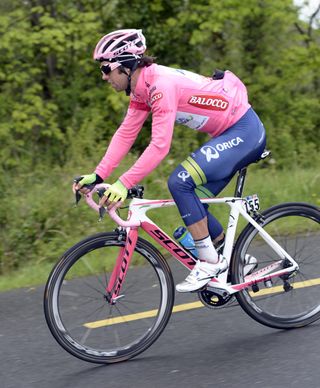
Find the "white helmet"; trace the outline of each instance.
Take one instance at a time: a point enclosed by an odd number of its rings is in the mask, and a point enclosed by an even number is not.
[[[142,30],[132,29],[126,29],[122,30],[118,30],[110,33],[102,37],[97,44],[94,51],[93,56],[94,60],[101,61],[119,62],[121,63],[127,60],[138,59],[145,52],[146,48],[146,41],[144,35],[142,34]]]

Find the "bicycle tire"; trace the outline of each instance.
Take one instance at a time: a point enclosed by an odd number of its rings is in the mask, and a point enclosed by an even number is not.
[[[44,295],[44,313],[50,331],[59,344],[67,351],[73,355],[85,361],[102,364],[114,363],[128,360],[144,351],[155,342],[166,326],[171,315],[174,302],[174,284],[170,268],[161,253],[147,241],[139,237],[136,246],[133,259],[143,259],[142,265],[138,267],[130,266],[121,291],[122,295],[115,305],[106,302],[105,289],[107,282],[105,267],[107,261],[115,258],[119,252],[119,248],[124,247],[124,242],[119,240],[119,235],[115,232],[97,234],[81,241],[66,252],[52,270],[47,282]],[[88,319],[105,318],[87,323]],[[88,311],[92,314],[92,318],[85,315]],[[156,308],[152,309],[153,304],[154,299]],[[146,309],[149,316],[144,316]],[[143,282],[139,281],[143,275]],[[124,310],[125,315],[121,315]],[[97,309],[93,310],[99,304]]]
[[[320,318],[320,262],[319,258],[320,246],[320,233],[319,229],[320,217],[320,209],[315,206],[303,203],[284,203],[268,209],[262,213],[264,220],[261,226],[295,259],[299,266],[297,274],[290,279],[286,279],[289,284],[285,290],[283,278],[273,278],[273,283],[259,283],[254,293],[247,288],[237,293],[236,297],[243,310],[256,321],[266,326],[278,329],[292,329],[308,325]],[[249,223],[239,236],[234,249],[231,265],[231,280],[233,284],[244,282],[244,257],[248,254],[256,258],[258,269],[270,262],[279,260],[275,253],[259,236],[257,230]],[[298,229],[298,233],[290,232],[291,225]]]

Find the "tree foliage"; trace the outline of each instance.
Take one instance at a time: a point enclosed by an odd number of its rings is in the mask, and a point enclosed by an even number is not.
[[[179,67],[209,75],[216,68],[229,69],[241,77],[248,87],[250,101],[263,120],[268,134],[268,145],[272,150],[276,164],[280,169],[294,165],[311,166],[319,162],[320,138],[319,134],[320,118],[320,55],[319,8],[307,22],[298,18],[298,9],[291,0],[249,0],[245,2],[238,0],[155,0],[151,1],[133,0],[129,3],[125,0],[3,0],[0,5],[0,161],[1,175],[0,182],[5,204],[9,195],[8,184],[12,178],[29,177],[27,182],[36,182],[56,168],[60,168],[66,165],[81,166],[84,160],[91,160],[93,169],[102,156],[112,134],[125,114],[128,99],[105,86],[101,79],[99,70],[92,58],[92,51],[98,39],[105,33],[122,28],[142,28],[148,43],[148,54],[156,56],[160,64]],[[171,156],[178,161],[187,157],[186,149],[195,149],[204,140],[204,136],[178,127],[175,132]],[[13,228],[10,232],[12,244],[21,237],[30,248],[35,241],[33,220],[41,218],[45,222],[45,213],[40,216],[29,213],[31,229],[24,233]],[[150,135],[150,121],[143,130],[133,150],[138,153],[143,150]],[[10,228],[10,215],[6,206],[1,205],[3,234]],[[1,248],[4,253],[10,248]]]
[[[240,76],[248,85],[250,100],[265,122],[268,133],[269,143],[280,166],[287,164],[288,155],[298,163],[311,164],[310,151],[314,157],[319,149],[319,61],[319,31],[298,19],[298,13],[291,0],[250,0],[244,4],[239,0],[201,0],[196,2],[177,0],[172,1],[162,0],[150,1],[132,0],[129,7],[125,0],[96,1],[86,0],[29,0],[22,2],[16,0],[10,3],[3,3],[0,19],[0,115],[1,166],[6,169],[27,169],[40,163],[62,164],[82,152],[92,154],[98,148],[101,153],[110,136],[121,120],[126,108],[126,98],[115,94],[101,83],[97,67],[91,59],[91,52],[98,38],[103,34],[117,28],[142,27],[147,38],[150,54],[155,55],[160,63],[189,69],[209,75],[217,67],[230,69]],[[136,145],[140,151],[144,145],[143,135]]]

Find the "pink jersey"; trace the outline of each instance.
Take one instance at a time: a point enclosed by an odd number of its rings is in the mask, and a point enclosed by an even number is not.
[[[215,80],[184,70],[174,69],[155,64],[142,68],[134,93],[131,93],[129,107],[125,118],[113,137],[105,155],[97,167],[95,172],[105,180],[130,150],[150,112],[152,113],[152,131],[151,142],[140,157],[132,167],[120,177],[121,182],[128,188],[135,185],[156,168],[169,152],[175,123],[182,124],[195,130],[208,133],[212,137],[217,136],[234,124],[245,114],[250,107],[245,86],[232,72],[226,71],[223,79]]]

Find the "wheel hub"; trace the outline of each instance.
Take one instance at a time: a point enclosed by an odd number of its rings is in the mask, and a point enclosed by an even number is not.
[[[116,297],[112,299],[111,296],[110,292],[109,294],[104,295],[104,297],[105,301],[109,304],[114,305],[118,302],[117,301],[125,297],[125,295],[123,294]]]

